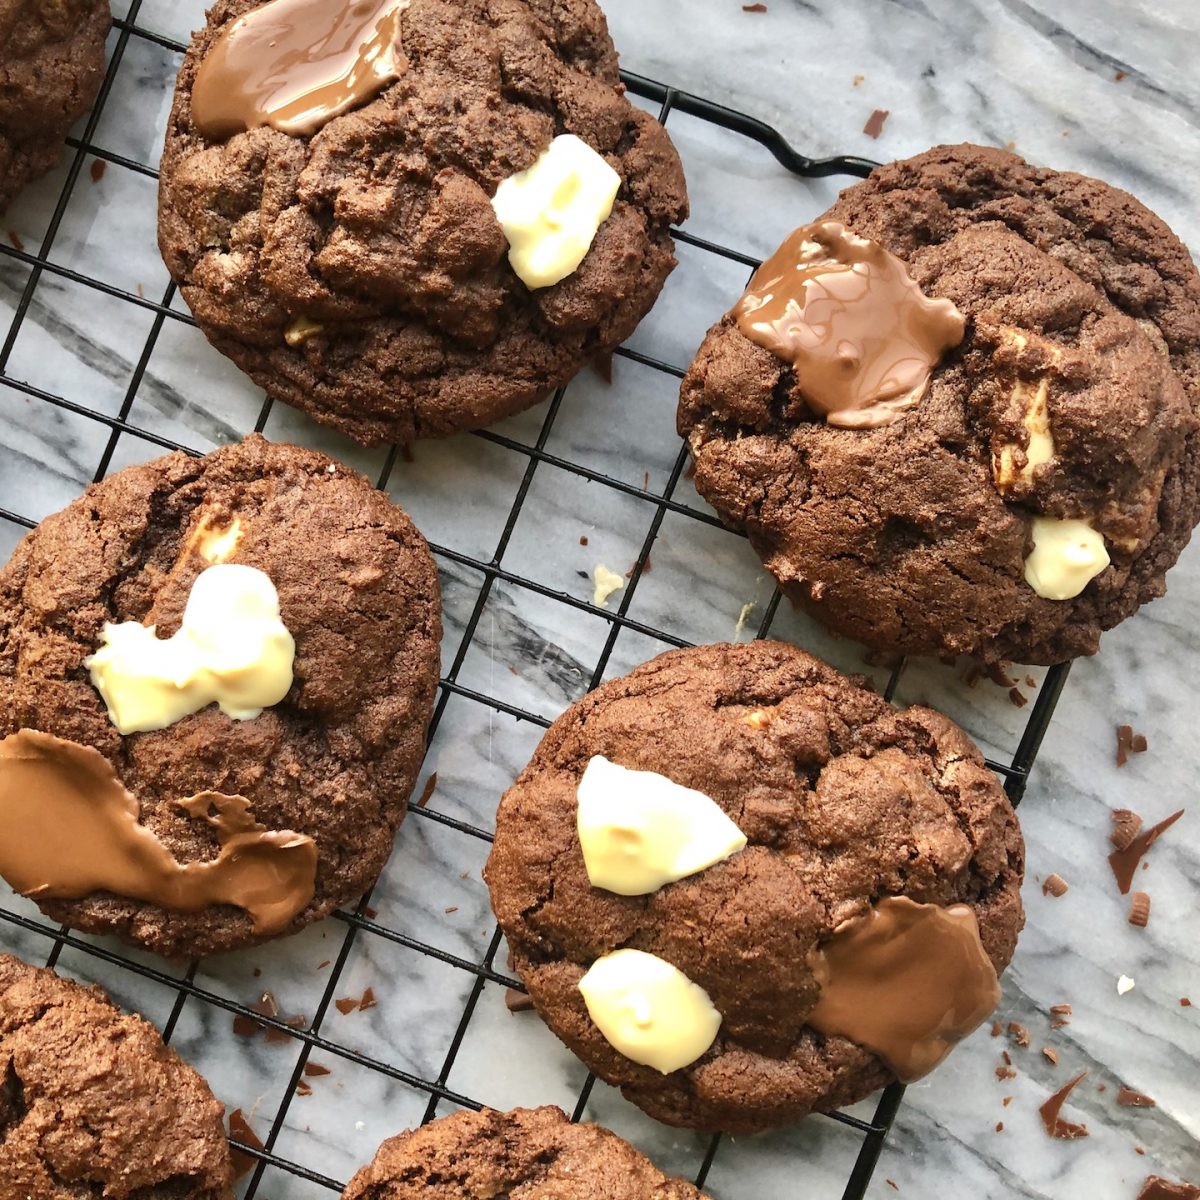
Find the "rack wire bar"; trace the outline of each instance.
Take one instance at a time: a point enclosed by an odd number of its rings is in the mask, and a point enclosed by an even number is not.
[[[296,1043],[298,1056],[261,1148],[232,1143],[255,1166],[242,1185],[244,1200],[258,1196],[268,1168],[335,1194],[344,1184],[293,1160],[279,1149],[292,1098],[313,1050],[398,1081],[427,1097],[423,1119],[432,1120],[443,1103],[478,1110],[482,1102],[450,1086],[449,1078],[486,988],[521,988],[520,982],[494,964],[502,940],[496,927],[479,959],[465,957],[377,921],[366,895],[353,911],[336,912],[327,927],[339,931],[330,974],[312,1018],[299,1025],[269,1016],[197,983],[195,962],[178,975],[0,904],[0,945],[5,931],[41,936],[50,943],[45,962],[53,966],[67,948],[175,993],[162,1033],[168,1042],[189,1002],[254,1022]],[[496,585],[525,591],[607,622],[602,649],[590,672],[589,688],[603,679],[619,636],[628,630],[670,647],[690,644],[673,633],[629,615],[664,521],[669,515],[719,529],[722,523],[712,514],[674,498],[687,469],[687,450],[681,446],[661,491],[629,483],[548,448],[567,388],[560,388],[549,403],[537,437],[529,444],[491,429],[472,436],[525,459],[520,481],[492,553],[487,558],[435,542],[431,547],[442,565],[467,570],[482,580],[441,683],[429,737],[432,742],[452,697],[540,729],[549,725],[547,717],[466,684],[460,678]],[[162,449],[201,453],[130,420],[133,408],[167,322],[195,325],[189,314],[176,308],[173,283],[155,300],[51,260],[50,256],[88,155],[150,179],[158,178],[154,168],[94,144],[97,127],[130,43],[136,39],[180,55],[185,45],[138,24],[142,0],[132,0],[127,17],[114,21],[115,39],[100,95],[79,136],[66,139],[72,153],[64,184],[36,253],[0,240],[0,259],[30,270],[0,344],[0,389],[94,423],[108,432],[91,477],[106,476],[121,438],[128,437]],[[609,612],[503,564],[538,471],[562,470],[582,484],[596,485],[652,507],[652,517],[616,609]],[[347,1046],[322,1029],[356,943],[371,938],[437,961],[470,980],[465,1002],[436,1072],[427,1077]],[[108,414],[14,376],[9,368],[13,350],[44,275],[71,282],[151,315],[151,324],[116,412]],[[747,115],[632,72],[621,73],[628,92],[659,105],[660,122],[679,112],[760,143],[786,168],[800,177],[865,176],[875,164],[853,156],[811,158],[796,151],[776,129]],[[1014,802],[1019,802],[1068,675],[1069,663],[1050,669],[1030,711],[1017,748],[1008,761],[989,760]],[[883,1092],[869,1120],[839,1111],[823,1115],[861,1137],[855,1160],[841,1195],[844,1200],[862,1200],[901,1103],[904,1088],[895,1084]],[[492,839],[488,830],[434,808],[413,806],[408,819],[445,827],[484,844]],[[758,257],[676,228],[675,239],[700,252],[753,269]],[[625,346],[616,352],[622,358],[676,380],[684,367]],[[693,1177],[702,1186],[725,1143],[720,1134],[708,1138]],[[757,637],[768,637],[783,596],[776,587],[757,626]],[[32,515],[0,506],[0,522],[28,530],[37,523]],[[589,1075],[577,1095],[572,1119],[583,1117],[596,1080]],[[392,446],[376,482],[386,488],[402,448]],[[893,666],[884,692],[891,700],[905,667],[902,659]],[[270,417],[273,401],[265,399],[253,427],[261,431]],[[0,443],[0,469],[12,451]]]

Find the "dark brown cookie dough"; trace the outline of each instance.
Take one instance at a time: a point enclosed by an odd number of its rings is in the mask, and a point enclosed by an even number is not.
[[[75,1200],[84,1195],[116,1200],[169,1197],[173,1200],[233,1200],[233,1179],[229,1148],[222,1125],[223,1109],[201,1077],[163,1043],[157,1031],[140,1017],[119,1012],[99,988],[82,986],[7,955],[0,955],[0,1194],[18,1200]]]
[[[571,1124],[560,1108],[545,1106],[539,1108],[455,1113],[384,1142],[371,1165],[360,1170],[343,1193],[343,1200],[488,1200],[500,1196],[521,1200],[552,1196],[557,1200],[703,1200],[702,1194],[692,1184],[663,1175],[646,1157],[616,1135],[594,1124]]]
[[[1049,663],[1096,651],[1100,634],[1164,591],[1164,579],[1200,515],[1200,438],[1200,278],[1186,249],[1161,220],[1127,194],[1092,178],[1033,167],[1006,151],[951,145],[882,168],[845,192],[826,215],[899,256],[927,296],[951,298],[967,319],[966,337],[934,370],[926,397],[894,424],[871,430],[835,429],[808,411],[791,365],[744,337],[729,316],[711,329],[682,386],[678,422],[696,457],[696,485],[729,525],[742,529],[793,600],[833,629],[884,650]],[[1023,579],[1031,516],[1094,518],[1112,562],[1074,600],[1043,600]],[[1056,457],[1002,495],[991,458],[1006,444],[1025,450],[1028,438],[1013,389],[1034,392],[1043,381]]]
[[[252,437],[197,460],[180,453],[119,472],[29,533],[0,574],[0,737],[28,727],[92,747],[108,758],[141,806],[141,819],[183,864],[212,859],[219,846],[209,825],[180,811],[178,801],[208,790],[247,798],[252,816],[269,830],[291,830],[314,839],[318,854],[315,896],[288,927],[291,932],[358,898],[372,885],[387,860],[420,764],[438,676],[441,623],[437,572],[426,543],[404,513],[360,476],[321,454]],[[104,622],[154,620],[161,638],[175,633],[193,582],[206,564],[193,549],[202,524],[237,516],[242,536],[230,561],[264,570],[279,592],[282,619],[295,639],[294,683],[283,701],[251,720],[232,720],[212,704],[162,730],[120,735],[82,663],[96,649]],[[47,915],[80,929],[116,934],[164,954],[195,956],[259,942],[247,913],[230,905],[178,913],[103,893],[76,901],[43,900]]]
[[[843,1037],[823,1037],[805,1023],[819,994],[808,957],[815,944],[882,896],[906,896],[920,902],[972,906],[984,949],[998,972],[1008,965],[1022,924],[1023,843],[1012,807],[976,748],[950,720],[925,708],[896,711],[886,701],[793,646],[762,642],[671,651],[592,692],[556,721],[499,808],[495,843],[486,871],[493,905],[534,1004],[555,1033],[598,1075],[658,1120],[680,1125],[747,1133],[856,1101],[893,1078],[878,1056]],[[576,787],[594,754],[635,769],[657,771],[707,794],[738,823],[750,843],[740,854],[648,896],[623,897],[590,886],[576,830]],[[607,1042],[590,1019],[576,985],[595,959],[622,946],[664,957],[707,992],[724,1020],[714,1045],[690,1067],[665,1075],[626,1059]]]
[[[207,337],[271,394],[366,443],[445,435],[490,423],[529,406],[629,336],[653,302],[675,261],[669,227],[688,212],[680,160],[660,124],[625,100],[603,14],[592,0],[414,0],[402,14],[401,37],[406,64],[398,79],[363,107],[334,119],[309,139],[259,127],[219,144],[205,140],[193,123],[189,97],[199,64],[227,23],[257,6],[253,0],[217,0],[181,67],[162,163],[158,240],[168,266]],[[621,192],[579,270],[554,286],[532,292],[514,275],[490,200],[501,180],[528,167],[561,133],[574,133],[605,156],[622,178]],[[293,346],[284,337],[298,320],[320,327]]]
[[[25,184],[52,169],[61,157],[64,138],[71,126],[93,103],[103,78],[105,41],[111,22],[109,0],[0,0],[0,215]]]

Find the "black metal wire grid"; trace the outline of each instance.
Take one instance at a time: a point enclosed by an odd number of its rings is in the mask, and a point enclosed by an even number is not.
[[[12,931],[38,935],[51,943],[45,964],[53,967],[67,947],[169,989],[175,996],[162,1031],[168,1043],[189,1000],[263,1026],[297,1043],[300,1052],[261,1147],[232,1143],[253,1164],[242,1186],[245,1200],[258,1196],[266,1169],[273,1168],[334,1194],[344,1184],[276,1151],[290,1108],[313,1050],[379,1073],[427,1096],[423,1120],[432,1120],[442,1103],[478,1110],[483,1104],[447,1083],[485,987],[520,988],[519,982],[495,966],[502,935],[494,928],[484,954],[475,961],[376,921],[367,895],[353,911],[340,911],[332,918],[344,930],[313,1017],[302,1027],[262,1013],[196,982],[198,962],[177,975],[0,904],[0,922]],[[487,559],[435,542],[431,548],[443,564],[468,568],[483,579],[441,686],[430,730],[431,743],[452,697],[459,697],[543,729],[550,723],[544,716],[459,682],[491,593],[498,583],[541,596],[606,621],[609,628],[588,686],[600,683],[622,630],[645,635],[668,646],[688,645],[680,636],[632,618],[630,608],[667,514],[720,527],[716,517],[674,499],[687,465],[687,450],[681,447],[662,491],[639,487],[547,449],[567,388],[562,388],[549,401],[537,438],[529,444],[490,429],[472,435],[519,455],[526,463],[493,554]],[[193,324],[189,315],[172,306],[174,284],[156,301],[51,260],[50,255],[86,160],[90,157],[154,179],[154,168],[96,145],[92,139],[132,39],[142,39],[172,53],[183,53],[183,44],[137,24],[143,0],[132,0],[126,17],[117,21],[106,78],[80,136],[68,138],[70,167],[37,252],[0,242],[0,255],[30,268],[0,351],[0,387],[95,422],[109,431],[92,478],[99,480],[108,472],[120,437],[128,436],[167,450],[199,451],[130,422],[130,413],[166,321]],[[536,472],[543,466],[558,468],[582,482],[598,484],[653,507],[652,519],[615,611],[602,610],[580,598],[505,567],[504,559]],[[439,961],[471,978],[466,1000],[436,1076],[429,1078],[344,1045],[322,1030],[357,939],[376,938]],[[9,370],[13,349],[41,279],[46,273],[95,290],[154,315],[118,412],[110,415],[14,377]],[[796,176],[866,176],[873,163],[848,156],[812,159],[797,153],[774,128],[743,114],[644,77],[625,72],[623,77],[630,93],[659,105],[660,122],[677,111],[758,142]],[[842,1193],[843,1200],[863,1198],[901,1101],[903,1088],[896,1084],[884,1091],[869,1119],[838,1111],[813,1119],[835,1121],[861,1139]],[[1014,802],[1019,802],[1068,673],[1069,663],[1049,670],[1008,761],[988,759]],[[759,261],[755,256],[676,229],[675,240],[753,271]],[[410,819],[435,822],[486,843],[492,839],[488,830],[433,808],[412,807]],[[629,347],[615,353],[678,380],[682,368]],[[703,1187],[724,1139],[718,1134],[708,1138],[693,1179]],[[782,597],[776,588],[758,623],[755,637],[768,637]],[[33,517],[0,506],[0,519],[25,530],[37,524]],[[576,1098],[572,1119],[582,1117],[596,1081],[589,1075]],[[392,446],[376,482],[384,488],[403,449]],[[906,664],[900,660],[891,669],[884,693],[891,700]],[[271,413],[272,401],[265,399],[253,428],[262,432]]]

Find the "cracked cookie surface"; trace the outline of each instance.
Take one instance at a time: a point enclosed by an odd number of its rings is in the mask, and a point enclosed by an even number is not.
[[[682,386],[677,421],[695,456],[697,488],[729,525],[742,529],[791,598],[829,627],[885,651],[1050,663],[1095,651],[1102,633],[1166,590],[1164,580],[1200,515],[1200,279],[1187,251],[1162,221],[1130,196],[1093,178],[1033,167],[1006,151],[951,145],[881,168],[842,195],[825,216],[901,257],[926,295],[951,299],[967,319],[966,337],[935,369],[925,398],[893,424],[871,430],[834,429],[808,411],[792,366],[746,339],[728,316],[711,329]],[[1088,518],[1104,538],[1111,562],[1074,600],[1044,600],[1024,580],[1032,517]]]
[[[181,67],[162,163],[158,240],[168,266],[206,336],[272,395],[367,443],[438,436],[485,425],[528,407],[628,337],[649,308],[675,262],[669,228],[688,212],[681,164],[662,126],[625,99],[604,17],[592,0],[416,0],[401,13],[402,66],[398,78],[366,105],[332,120],[310,138],[259,127],[214,144],[197,132],[189,99],[199,65],[227,24],[256,6],[254,0],[217,0]],[[605,157],[623,180],[617,200],[579,269],[554,286],[531,292],[513,273],[491,199],[502,180],[529,167],[556,135],[573,132]]]
[[[520,1200],[552,1196],[557,1200],[704,1200],[702,1193],[689,1183],[663,1175],[644,1155],[611,1132],[593,1124],[571,1124],[560,1108],[546,1107],[508,1111],[458,1112],[384,1142],[372,1163],[360,1171],[346,1188],[342,1200],[487,1200],[499,1196]]]
[[[286,931],[294,931],[358,897],[372,885],[387,859],[419,768],[437,684],[441,622],[437,570],[424,540],[405,514],[361,476],[315,452],[252,437],[199,459],[179,453],[110,476],[25,537],[0,575],[0,737],[29,727],[92,747],[110,760],[141,806],[141,819],[182,863],[215,858],[219,842],[207,823],[181,811],[178,801],[205,791],[244,796],[260,825],[310,835],[318,849],[315,896]],[[235,519],[239,528],[230,560],[263,570],[278,590],[282,618],[295,640],[294,682],[283,700],[251,720],[236,722],[211,705],[159,731],[119,735],[82,662],[96,649],[104,622],[153,622],[164,639],[177,631],[195,577],[208,564],[198,549],[210,530],[219,538]],[[247,913],[225,905],[191,913],[175,912],[101,893],[77,901],[42,900],[46,914],[79,929],[114,933],[164,954],[196,956],[259,942]]]
[[[4,1195],[29,1200],[75,1200],[84,1195],[120,1200],[170,1196],[173,1200],[233,1200],[231,1156],[222,1123],[223,1109],[199,1074],[163,1043],[159,1033],[142,1018],[120,1012],[97,987],[85,987],[7,955],[0,955],[0,1170]]]
[[[111,24],[109,0],[0,0],[0,215],[27,183],[51,170],[62,157],[64,139],[71,125],[89,108],[96,96],[104,74],[105,40]]]
[[[998,973],[1009,963],[1022,922],[1023,844],[1014,812],[997,780],[967,736],[946,718],[924,707],[902,710],[800,650],[781,643],[757,642],[671,651],[589,694],[556,721],[499,807],[495,843],[485,872],[493,905],[529,994],[548,1025],[594,1072],[655,1118],[676,1125],[747,1133],[857,1101],[893,1078],[878,1056],[843,1037],[823,1037],[805,1023],[819,993],[808,958],[816,943],[884,895],[940,904],[968,903],[975,912],[983,945]],[[633,769],[656,771],[708,795],[738,823],[749,842],[746,851],[647,896],[622,897],[590,886],[576,830],[576,787],[588,762],[596,754]],[[627,946],[663,957],[704,989],[723,1018],[717,1040],[696,1063],[666,1075],[626,1059],[605,1040],[589,1017],[577,984],[596,958]]]

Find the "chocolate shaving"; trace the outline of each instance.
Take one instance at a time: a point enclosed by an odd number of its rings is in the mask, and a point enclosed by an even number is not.
[[[1123,767],[1126,763],[1130,754],[1143,753],[1148,749],[1148,742],[1144,735],[1135,733],[1130,725],[1122,725],[1117,727],[1117,740],[1116,763],[1117,767]]]
[[[877,109],[872,112],[863,129],[863,133],[876,140],[882,133],[886,121],[891,111]]]
[[[1057,1018],[1049,1023],[1049,1028],[1052,1030],[1056,1030],[1068,1026],[1069,1022],[1062,1018]]]
[[[742,4],[742,11],[750,13],[766,13],[768,10],[766,3],[756,2],[749,4]]]
[[[431,773],[427,779],[417,804],[417,808],[425,808],[435,791],[437,785],[438,775],[436,771]]]
[[[1148,1095],[1122,1085],[1117,1096],[1117,1104],[1124,1107],[1151,1108],[1156,1106],[1155,1100]]]
[[[1039,1108],[1039,1113],[1047,1133],[1057,1139],[1071,1140],[1088,1136],[1087,1125],[1067,1121],[1060,1116],[1060,1112],[1072,1090],[1086,1077],[1087,1072],[1082,1072],[1064,1085],[1049,1097]]]
[[[322,970],[330,965],[331,960],[325,959],[317,966],[316,970]]]
[[[301,1080],[296,1084],[295,1092],[298,1096],[303,1097],[311,1096],[313,1090],[309,1084]]]
[[[1068,1003],[1060,1003],[1051,1006],[1049,1011],[1054,1014],[1068,1016],[1072,1014],[1072,1006]]]
[[[1107,857],[1120,891],[1124,895],[1130,891],[1135,873],[1142,858],[1162,834],[1183,816],[1185,809],[1180,809],[1168,817],[1140,833],[1124,848],[1116,849]]]
[[[1046,1060],[1053,1065],[1058,1065],[1059,1059],[1058,1051],[1050,1047],[1043,1047],[1042,1053]]]
[[[1028,1030],[1023,1026],[1016,1022],[1010,1022],[1008,1025],[1008,1032],[1018,1046],[1024,1047],[1028,1047],[1030,1043],[1030,1035]]]
[[[534,1005],[528,994],[511,987],[505,990],[505,1005],[511,1013],[518,1013],[533,1010]]]
[[[1146,892],[1137,891],[1132,894],[1128,923],[1139,928],[1143,928],[1147,926],[1150,917],[1151,903],[1150,897]]]
[[[1200,1188],[1185,1182],[1174,1183],[1160,1176],[1149,1176],[1144,1182],[1141,1190],[1138,1194],[1137,1200],[1200,1200]]]
[[[1057,898],[1067,893],[1069,886],[1063,878],[1056,873],[1052,873],[1043,881],[1042,888],[1043,894]]]
[[[254,1150],[265,1150],[264,1144],[253,1131],[240,1108],[233,1110],[229,1117],[229,1134],[231,1138]],[[231,1157],[235,1181],[239,1180],[255,1168],[258,1158],[237,1148],[231,1148]]]
[[[320,1064],[309,1061],[305,1063],[304,1070],[305,1075],[311,1077],[316,1077],[327,1076],[332,1073],[330,1069]]]
[[[444,913],[448,915],[455,913],[460,910],[458,906],[449,906],[444,909]]]
[[[1140,815],[1130,809],[1114,809],[1110,814],[1110,819],[1113,827],[1109,835],[1109,841],[1117,850],[1124,850],[1128,848],[1141,829],[1143,822]]]

